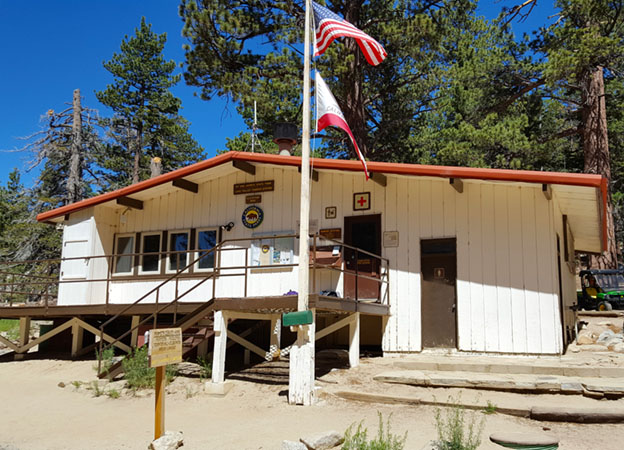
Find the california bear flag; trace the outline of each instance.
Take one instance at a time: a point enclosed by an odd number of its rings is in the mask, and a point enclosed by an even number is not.
[[[348,124],[346,122],[343,114],[331,92],[317,70],[315,77],[316,94],[317,116],[317,132],[320,132],[328,126],[332,126],[340,128],[348,134],[353,144],[357,155],[363,166],[367,181],[369,177],[366,162],[356,142]]]

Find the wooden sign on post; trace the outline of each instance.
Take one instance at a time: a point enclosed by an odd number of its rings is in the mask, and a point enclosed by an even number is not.
[[[156,367],[155,394],[155,426],[154,439],[158,439],[164,434],[165,428],[165,416],[164,412],[165,392],[165,379],[166,365],[177,363],[182,361],[182,335],[181,328],[170,328],[166,329],[155,329],[150,331],[148,352],[149,356],[149,367]]]

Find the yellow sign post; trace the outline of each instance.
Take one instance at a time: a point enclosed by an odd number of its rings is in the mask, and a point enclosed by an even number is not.
[[[165,394],[165,379],[166,365],[182,362],[182,335],[181,328],[169,328],[167,329],[155,329],[150,331],[149,344],[149,366],[156,369],[155,392],[155,427],[154,440],[159,438],[165,433],[165,416],[164,412]]]

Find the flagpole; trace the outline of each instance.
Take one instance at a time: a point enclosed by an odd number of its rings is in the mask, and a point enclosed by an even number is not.
[[[298,311],[308,310],[309,306],[309,239],[310,179],[310,79],[310,49],[311,45],[310,36],[311,10],[310,0],[305,0],[303,93],[302,124],[301,187],[299,241],[298,280]],[[296,404],[311,405],[314,401],[314,360],[315,326],[314,322],[309,325],[297,326],[297,339],[290,352],[289,389],[289,403]]]

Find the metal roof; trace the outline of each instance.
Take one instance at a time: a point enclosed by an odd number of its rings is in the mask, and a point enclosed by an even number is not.
[[[607,180],[599,175],[515,170],[457,167],[379,162],[367,162],[370,172],[397,175],[480,180],[488,182],[528,183],[554,186],[563,213],[568,215],[573,228],[577,249],[596,252],[606,248],[606,228]],[[219,167],[232,167],[228,164],[236,161],[294,167],[301,167],[301,157],[241,152],[228,152],[186,167],[113,191],[42,213],[37,216],[37,221],[56,221],[66,215],[124,197],[150,190],[150,197],[164,189],[170,189],[172,181],[181,178],[188,178],[193,181],[201,181],[192,176],[213,168],[217,171],[211,171],[210,177],[218,176]],[[312,158],[310,163],[315,169],[360,172],[362,167],[359,161]]]

